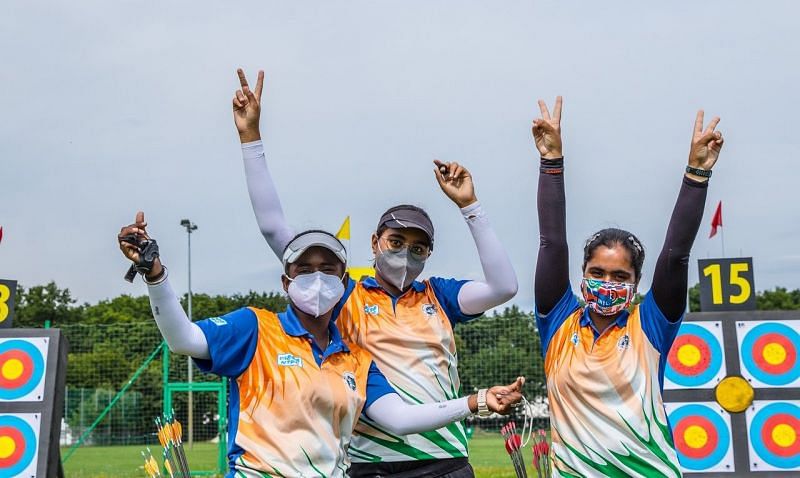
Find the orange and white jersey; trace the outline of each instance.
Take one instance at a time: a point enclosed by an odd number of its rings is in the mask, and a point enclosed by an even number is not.
[[[646,295],[641,304],[622,314],[604,331],[596,331],[586,310],[582,308],[570,290],[546,317],[537,315],[537,323],[543,346],[551,420],[553,467],[554,476],[574,477],[615,476],[653,476],[680,477],[681,473],[665,411],[661,393],[667,355],[681,322],[670,322],[662,315],[650,294]]]
[[[394,392],[373,363],[370,354],[359,346],[345,344],[333,322],[329,326],[331,342],[323,352],[290,309],[280,314],[253,308],[244,308],[223,316],[197,322],[207,338],[211,359],[195,361],[201,369],[232,378],[229,403],[229,477],[256,477],[273,476],[296,477],[313,476],[344,477],[350,464],[346,452],[354,428],[363,409],[383,395]]]
[[[351,281],[344,298],[336,322],[345,340],[369,351],[379,368],[399,395],[407,402],[413,404],[440,402],[460,397],[460,382],[457,371],[456,345],[453,330],[454,324],[475,318],[461,313],[457,303],[458,292],[465,281],[450,279],[432,278],[423,282],[416,282],[400,297],[394,298],[380,287],[373,277],[357,283]],[[434,431],[402,436],[392,434],[363,415],[352,440],[349,452],[353,462],[404,461],[446,458],[467,457],[467,441],[463,424],[459,422]]]

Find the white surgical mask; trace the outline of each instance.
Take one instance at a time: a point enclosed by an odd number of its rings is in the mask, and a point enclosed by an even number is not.
[[[332,309],[343,296],[345,289],[341,279],[335,276],[318,271],[313,273],[298,275],[293,279],[289,277],[288,295],[294,305],[304,312],[315,317],[323,315]]]

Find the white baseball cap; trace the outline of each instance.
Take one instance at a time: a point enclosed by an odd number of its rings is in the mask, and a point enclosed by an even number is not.
[[[302,254],[312,247],[322,247],[333,252],[342,263],[346,265],[347,259],[346,250],[342,243],[333,235],[327,232],[319,230],[310,230],[299,234],[291,240],[284,250],[282,260],[284,267],[298,260]]]

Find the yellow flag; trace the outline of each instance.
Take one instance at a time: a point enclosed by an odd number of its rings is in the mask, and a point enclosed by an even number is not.
[[[348,215],[345,219],[340,228],[336,234],[336,238],[343,240],[350,240],[350,216]]]

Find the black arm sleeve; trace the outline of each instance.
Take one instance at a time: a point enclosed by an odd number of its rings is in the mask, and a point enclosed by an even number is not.
[[[652,283],[651,291],[656,304],[667,319],[672,322],[677,321],[682,315],[686,307],[688,280],[688,268],[690,252],[701,222],[707,194],[708,182],[697,182],[685,177],[682,185],[670,220],[663,247],[657,261]]]
[[[545,315],[553,309],[569,287],[569,260],[566,236],[566,204],[563,172],[557,173],[550,173],[540,172],[538,184],[537,205],[540,235],[540,243],[534,281],[534,292],[536,307],[539,314]],[[563,160],[543,160],[542,164],[549,168],[563,168]]]

